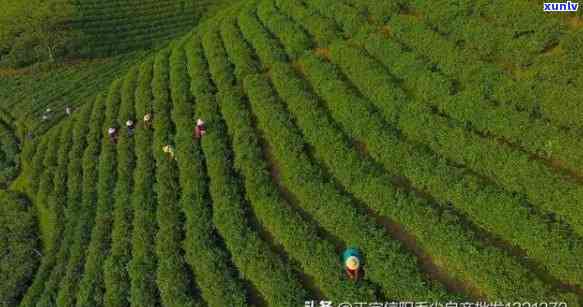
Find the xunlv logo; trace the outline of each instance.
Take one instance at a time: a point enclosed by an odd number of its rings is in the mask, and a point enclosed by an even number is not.
[[[567,3],[544,3],[544,11],[547,12],[573,12],[577,11],[578,7],[578,3],[573,3],[569,1],[565,2]]]

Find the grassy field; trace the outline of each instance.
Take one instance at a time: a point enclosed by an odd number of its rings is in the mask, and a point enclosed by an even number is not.
[[[67,83],[67,69],[47,75],[46,101],[29,111],[10,93],[20,85],[15,77],[0,85],[0,100],[15,118],[36,119],[48,105],[56,110],[65,104],[60,97],[95,76],[92,95],[67,96],[76,109],[72,117],[56,117],[49,123],[29,126],[44,134],[26,145],[21,157],[26,168],[16,185],[29,194],[39,215],[43,255],[33,280],[23,290],[20,306],[301,306],[312,300],[330,300],[334,302],[433,301],[567,302],[569,306],[583,306],[583,145],[580,136],[583,131],[583,30],[576,16],[566,18],[544,14],[537,1],[509,0],[498,6],[488,1],[248,0],[219,10],[190,33],[154,53],[129,54],[101,65],[92,64],[78,81]],[[355,284],[344,276],[340,254],[347,246],[357,246],[365,256],[365,279]],[[197,117],[205,120],[207,132],[202,139],[192,139]],[[120,127],[119,143],[109,142],[107,128]],[[133,136],[124,127],[128,118],[138,122]],[[140,120],[149,111],[154,114],[151,128]],[[165,145],[175,148],[175,160],[162,151]]]

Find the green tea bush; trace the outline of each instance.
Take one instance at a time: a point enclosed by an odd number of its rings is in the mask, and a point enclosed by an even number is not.
[[[0,303],[4,306],[16,306],[23,294],[34,277],[35,271],[40,261],[39,256],[39,235],[34,210],[29,201],[22,195],[13,192],[1,190],[0,193],[0,277],[3,281],[0,284]]]

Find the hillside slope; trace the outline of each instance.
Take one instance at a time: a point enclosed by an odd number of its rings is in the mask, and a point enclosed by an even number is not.
[[[28,187],[41,216],[44,248],[41,263],[20,306],[297,306],[312,300],[330,300],[334,302],[429,301],[567,302],[571,306],[583,306],[583,208],[583,153],[580,94],[572,85],[582,85],[583,30],[553,16],[543,15],[538,4],[517,0],[505,2],[509,10],[499,10],[483,1],[428,1],[311,0],[252,0],[235,5],[131,69],[102,93],[50,130],[32,146]],[[347,246],[356,246],[365,254],[364,280],[356,284],[346,279],[339,255]],[[200,140],[192,137],[197,118],[205,120],[207,132]],[[119,141],[115,144],[106,136],[108,127],[119,127]],[[124,124],[129,118],[138,121],[134,134],[129,134]],[[143,125],[142,116],[153,113],[152,126]],[[167,144],[174,148],[174,158],[162,150]]]
[[[87,0],[73,0],[77,10],[77,15],[73,23],[73,28],[82,32],[84,41],[83,48],[79,53],[92,56],[98,55],[109,56],[139,49],[146,49],[163,45],[173,38],[191,30],[204,14],[206,1],[162,0],[133,0],[111,1]]]

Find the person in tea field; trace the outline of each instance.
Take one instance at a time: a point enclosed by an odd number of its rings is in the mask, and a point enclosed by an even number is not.
[[[363,261],[362,256],[359,251],[355,248],[348,248],[343,252],[342,257],[342,261],[345,267],[345,270],[349,279],[356,281],[360,278],[362,271],[362,265]]]
[[[197,139],[202,138],[202,137],[206,132],[205,124],[203,120],[199,118],[200,119],[197,119],[196,125],[194,133],[194,137]]]
[[[42,116],[42,121],[47,121],[49,118],[52,111],[50,108],[47,108]]]
[[[135,128],[135,124],[133,120],[132,121],[131,119],[126,121],[126,126],[128,130],[128,136],[133,136]]]
[[[143,118],[144,122],[144,126],[147,128],[150,128],[152,125],[152,121],[153,117],[152,113],[146,113]]]
[[[175,159],[175,155],[174,148],[170,145],[165,145],[162,149],[164,150],[162,151],[168,155],[170,159],[174,160]]]
[[[65,109],[66,115],[69,116],[72,114],[72,110],[70,106],[67,106]]]
[[[108,134],[110,138],[110,142],[113,144],[117,144],[118,137],[117,130],[115,127],[110,127],[108,130]]]

